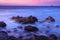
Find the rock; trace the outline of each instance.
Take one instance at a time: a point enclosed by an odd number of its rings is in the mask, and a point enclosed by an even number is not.
[[[30,24],[31,23],[32,24],[38,21],[39,20],[35,17],[34,16],[22,17],[16,16],[18,17],[12,17],[11,19],[15,20],[16,22],[26,24]]]
[[[17,40],[17,38],[13,36],[9,36],[8,39],[9,40]]]
[[[0,27],[6,27],[6,23],[2,21],[0,23]]]
[[[37,18],[33,16],[29,16],[27,19],[28,21],[28,18],[30,23],[34,23],[38,21],[38,19]]]
[[[44,20],[51,22],[55,22],[55,19],[53,17],[49,16]]]
[[[40,36],[34,35],[34,39],[37,40],[50,40],[47,36],[41,35]]]
[[[50,34],[49,37],[51,40],[57,40],[58,39],[56,35],[52,34]]]
[[[21,36],[16,39],[18,40],[23,40],[23,37]]]
[[[25,38],[27,39],[23,39],[26,40],[34,40],[31,38]]]
[[[38,31],[38,28],[33,26],[27,25],[29,26],[25,26],[24,30],[28,32],[34,32]]]
[[[9,30],[7,30],[7,33],[11,33],[11,31]]]
[[[14,20],[22,18],[23,17],[17,16],[15,17],[14,15],[11,19]]]
[[[8,35],[7,32],[3,31],[0,31],[0,40],[7,40],[8,39]]]

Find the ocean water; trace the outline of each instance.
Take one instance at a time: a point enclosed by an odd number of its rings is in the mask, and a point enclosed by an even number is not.
[[[59,25],[60,25],[60,7],[43,7],[45,8],[39,7],[41,8],[33,8],[29,9],[31,8],[25,9],[21,8],[23,9],[0,9],[0,21],[4,21],[7,25],[5,29],[2,28],[1,30],[5,31],[10,30],[12,32],[8,34],[10,35],[17,36],[18,37],[20,33],[21,35],[19,36],[24,36],[25,35],[26,37],[26,33],[24,33],[24,28],[22,29],[18,29],[17,26],[23,26],[23,27],[27,25],[31,25],[36,26],[39,30],[36,34],[40,35],[44,35],[48,36],[50,34],[55,34],[59,39],[60,37],[60,28],[57,28],[54,26]],[[21,16],[26,17],[31,15],[37,17],[39,21],[41,21],[45,19],[46,17],[51,16],[56,20],[54,23],[50,23],[46,22],[41,24],[38,22],[37,24],[37,22],[34,24],[19,24],[12,20],[11,21],[11,17],[16,16]],[[12,31],[15,31],[12,29],[16,28],[18,31],[16,33]],[[45,26],[50,26],[50,28],[49,29]],[[49,30],[48,34],[47,32],[46,34],[46,30]]]

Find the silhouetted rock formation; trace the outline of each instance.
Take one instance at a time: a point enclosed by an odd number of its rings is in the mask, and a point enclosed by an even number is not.
[[[57,40],[58,39],[56,35],[52,34],[49,35],[50,40]]]
[[[8,39],[8,35],[7,32],[3,31],[0,31],[0,40],[7,40]]]
[[[42,35],[40,36],[34,35],[34,39],[37,40],[50,40],[49,37]]]
[[[0,27],[6,27],[6,23],[2,21],[0,23]]]
[[[30,23],[34,23],[38,21],[38,19],[37,18],[33,16],[26,17],[22,17],[16,16],[18,17],[13,17],[10,19],[17,21],[15,22],[26,24]]]
[[[28,25],[30,26],[25,26],[24,30],[28,32],[34,32],[38,31],[38,28],[33,26]]]
[[[8,39],[9,40],[17,40],[17,38],[13,36],[9,36]]]
[[[55,19],[53,17],[49,16],[44,20],[51,22],[55,22]]]

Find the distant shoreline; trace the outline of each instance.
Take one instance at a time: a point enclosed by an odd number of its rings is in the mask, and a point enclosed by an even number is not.
[[[29,9],[33,8],[31,9],[36,8],[50,8],[48,7],[52,8],[50,7],[60,8],[60,6],[0,6],[0,9]]]

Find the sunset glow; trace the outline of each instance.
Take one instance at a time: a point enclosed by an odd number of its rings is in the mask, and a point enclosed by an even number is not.
[[[59,2],[60,4],[60,0],[0,0],[0,5],[39,5],[37,6],[42,5],[60,5]]]

